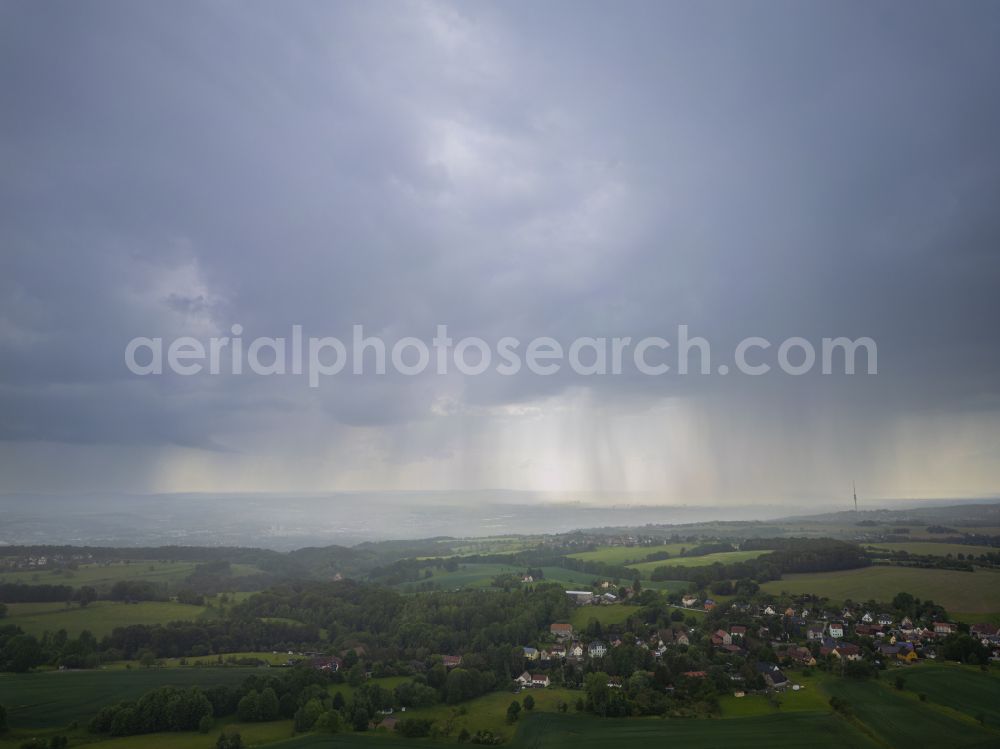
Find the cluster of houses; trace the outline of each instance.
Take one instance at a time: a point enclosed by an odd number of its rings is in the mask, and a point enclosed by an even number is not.
[[[608,651],[608,645],[599,640],[593,640],[585,645],[574,637],[573,625],[567,623],[553,623],[550,627],[550,633],[557,641],[539,648],[527,647],[522,648],[524,658],[529,661],[581,660],[586,657],[595,658],[603,657]]]
[[[872,638],[875,642],[876,657],[885,660],[912,662],[922,657],[935,658],[933,640],[955,633],[958,626],[951,622],[936,621],[926,625],[916,624],[906,616],[897,622],[891,614],[848,609],[838,612],[812,612],[807,608],[780,608],[772,604],[757,605],[733,603],[731,610],[745,622],[718,628],[708,636],[712,647],[727,654],[746,656],[752,649],[748,644],[749,638],[769,643],[781,660],[804,666],[815,666],[818,658],[832,657],[844,661],[860,661],[864,655],[861,646],[845,639],[852,634]],[[555,641],[538,647],[527,646],[522,649],[525,660],[543,665],[555,661],[581,661],[588,658],[602,658],[611,649],[622,644],[621,638],[615,637],[608,641],[594,640],[585,643],[576,638],[572,624],[556,622],[550,625],[550,633]],[[651,630],[648,638],[635,637],[635,644],[661,658],[671,646],[690,645],[689,632],[682,624]],[[994,656],[1000,657],[1000,628],[989,624],[977,624],[970,628],[970,633],[995,650]],[[761,663],[757,668],[770,688],[781,689],[789,684],[776,664]],[[516,680],[524,688],[548,686],[548,678],[545,674],[526,671]],[[714,606],[714,602],[685,597],[681,604],[688,608]],[[771,633],[767,624],[758,620],[769,617],[783,618],[781,630]]]
[[[2,564],[0,568],[10,570],[20,570],[46,568],[56,561],[44,555],[33,556],[33,555],[27,556],[3,560]]]
[[[608,642],[597,639],[584,643],[575,637],[572,625],[568,623],[553,623],[550,627],[550,634],[556,639],[555,643],[546,644],[538,648],[527,646],[523,647],[522,652],[526,661],[546,663],[556,661],[582,661],[588,658],[603,658],[613,648],[623,644],[621,637],[614,637]],[[676,628],[664,628],[653,631],[648,639],[635,638],[635,646],[652,651],[657,656],[662,656],[671,645],[690,645],[687,631],[681,627]],[[537,686],[537,684],[528,684],[519,679],[523,686]]]
[[[713,611],[716,607],[716,603],[712,598],[707,598],[703,601],[692,595],[686,595],[681,600],[681,605],[683,608],[692,609],[700,611]]]
[[[797,609],[789,606],[783,610],[772,604],[753,605],[733,603],[733,611],[757,619],[765,617],[782,617],[784,622],[782,639],[773,638],[766,625],[757,626],[752,633],[760,640],[769,641],[778,653],[789,660],[804,665],[816,665],[816,655],[851,661],[862,660],[861,646],[843,640],[851,634],[875,639],[877,655],[882,659],[912,662],[921,657],[935,658],[933,641],[957,632],[957,624],[941,620],[919,625],[906,616],[898,621],[890,614],[846,608],[839,612],[812,612],[807,608]],[[734,625],[726,629],[720,629],[711,634],[711,642],[717,649],[733,654],[745,654],[743,642],[748,633],[748,625]],[[1000,633],[994,624],[977,624],[970,627],[970,633],[994,650],[994,657],[1000,658]]]

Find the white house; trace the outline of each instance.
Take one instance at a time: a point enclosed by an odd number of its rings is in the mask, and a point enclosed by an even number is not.
[[[603,642],[595,641],[589,644],[587,653],[591,657],[603,657],[607,652],[607,647]]]

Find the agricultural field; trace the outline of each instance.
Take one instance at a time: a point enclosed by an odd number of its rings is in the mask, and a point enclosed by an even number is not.
[[[142,581],[175,585],[180,583],[193,572],[198,563],[192,562],[132,561],[103,564],[84,564],[75,569],[27,570],[0,573],[0,582],[11,583],[65,585],[80,587],[86,585],[101,589],[109,588],[117,581]],[[230,569],[234,577],[246,576],[259,573],[259,569],[251,565],[233,564]]]
[[[985,546],[981,546],[947,543],[936,543],[929,541],[907,541],[905,542],[880,542],[867,545],[866,548],[873,550],[906,551],[911,554],[938,556],[944,557],[949,555],[956,558],[958,554],[968,555],[972,554],[977,556],[984,554],[1000,552],[1000,548]]]
[[[929,701],[965,713],[976,721],[982,715],[986,725],[1000,730],[1000,672],[985,673],[978,668],[951,664],[921,664],[919,668],[908,669],[903,675],[905,690],[918,695],[923,692]]]
[[[874,600],[889,601],[898,593],[905,591],[923,599],[930,599],[946,607],[949,613],[972,617],[1000,613],[1000,572],[982,569],[972,572],[887,566],[876,566],[865,568],[832,572],[785,575],[781,580],[768,582],[761,586],[763,591],[773,594],[785,592],[793,594],[812,593],[838,601],[849,599],[856,601]]]
[[[214,746],[218,736],[224,727],[227,732],[236,731],[240,733],[245,745],[253,747],[274,744],[283,748],[285,743],[275,744],[294,737],[293,721],[286,720],[258,723],[228,723],[221,720],[216,722],[216,727],[206,735],[194,732],[149,734],[129,737],[110,738],[86,744],[88,749],[210,749]]]
[[[595,561],[613,565],[623,565],[629,562],[635,562],[644,558],[651,553],[660,552],[667,552],[673,557],[677,555],[684,549],[692,547],[696,544],[686,543],[672,543],[647,546],[609,546],[596,549],[592,551],[580,552],[568,555],[569,557],[587,561]]]
[[[570,621],[576,631],[584,630],[592,619],[597,620],[603,628],[615,624],[622,624],[633,614],[640,610],[639,606],[618,604],[614,605],[579,606],[574,609]]]
[[[446,590],[462,588],[483,588],[490,587],[494,578],[499,575],[506,574],[523,574],[525,568],[522,564],[517,566],[494,563],[471,563],[460,565],[458,569],[451,572],[439,569],[432,569],[432,577],[414,582],[402,583],[396,587],[405,592],[417,590],[422,583],[432,582],[441,589]]]
[[[512,748],[544,746],[548,749],[605,749],[609,746],[621,746],[633,749],[661,749],[665,746],[682,746],[686,749],[740,749],[781,748],[840,749],[846,748],[873,749],[877,746],[849,723],[827,712],[798,712],[727,719],[680,720],[644,719],[615,720],[568,714],[542,714],[523,720]]]
[[[628,565],[632,569],[648,574],[658,567],[665,566],[698,567],[717,563],[728,564],[754,559],[770,551],[764,550],[756,550],[754,551],[743,551],[721,552],[702,556],[688,557],[675,557],[665,560]]]
[[[204,656],[191,656],[184,658],[166,658],[157,660],[157,666],[164,668],[195,667],[228,667],[237,666],[236,661],[244,659],[253,659],[264,662],[270,666],[285,666],[290,659],[300,658],[302,656],[290,655],[286,652],[259,651],[246,651]],[[139,660],[123,660],[110,662],[103,664],[103,669],[111,669],[144,668]]]
[[[963,747],[976,748],[994,747],[1000,744],[1000,732],[981,726],[964,714],[930,702],[921,702],[916,694],[908,690],[898,691],[881,681],[863,681],[847,679],[831,679],[823,685],[826,691],[848,702],[853,715],[882,745],[894,747],[914,747],[937,746],[959,749]],[[913,673],[918,673],[921,666],[913,667]]]
[[[455,741],[423,739],[416,740],[402,737],[397,734],[376,730],[373,735],[361,735],[354,733],[345,733],[330,735],[315,733],[305,734],[279,744],[274,749],[356,749],[368,747],[375,749],[453,749],[456,745]],[[513,745],[504,743],[505,748]]]
[[[14,729],[63,727],[75,721],[84,722],[90,719],[102,706],[129,699],[160,686],[171,685],[181,687],[196,685],[205,688],[219,684],[238,685],[252,672],[249,668],[159,668],[123,670],[55,671],[21,674],[0,673],[0,703],[7,709],[9,725]]]
[[[64,628],[72,638],[84,630],[88,630],[98,638],[108,634],[116,627],[138,624],[150,625],[180,620],[196,620],[207,611],[206,607],[170,602],[157,602],[147,601],[135,603],[96,601],[85,607],[74,605],[68,606],[64,603],[20,603],[6,604],[9,613],[2,622],[19,626],[28,634],[40,635],[45,631],[55,632]]]
[[[555,582],[567,589],[590,589],[592,582],[601,578],[590,573],[581,572],[560,567],[543,567],[542,569],[544,576],[543,582]]]
[[[641,580],[641,585],[643,589],[651,589],[668,593],[682,593],[688,590],[692,585],[691,581],[677,580],[661,580],[657,581],[647,580]]]

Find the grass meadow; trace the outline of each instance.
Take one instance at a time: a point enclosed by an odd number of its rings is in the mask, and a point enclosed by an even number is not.
[[[693,557],[673,557],[667,560],[655,561],[629,565],[630,568],[639,571],[644,574],[648,574],[658,567],[665,566],[695,567],[706,566],[717,563],[728,564],[754,559],[769,552],[765,550],[756,550],[754,551],[741,551],[723,552]]]
[[[911,554],[937,556],[944,557],[950,555],[956,558],[958,554],[967,555],[971,554],[978,555],[998,552],[1000,549],[994,547],[923,541],[907,541],[905,542],[881,542],[867,545],[866,548],[876,550],[905,551]]]
[[[598,621],[603,628],[611,625],[624,623],[631,615],[640,610],[639,606],[618,604],[614,605],[579,606],[574,609],[570,621],[576,632],[584,630],[592,619]]]
[[[88,630],[98,638],[111,633],[114,628],[135,624],[144,624],[148,625],[180,620],[190,621],[198,619],[206,611],[206,607],[172,602],[147,602],[131,603],[104,601],[96,601],[84,607],[62,603],[21,603],[7,604],[8,615],[2,622],[19,626],[26,632],[36,636],[48,631],[54,632],[64,628],[70,636],[77,636],[84,630]]]
[[[638,562],[653,552],[667,552],[673,557],[678,555],[683,549],[692,547],[696,544],[673,543],[648,546],[611,546],[601,547],[592,551],[580,552],[568,555],[569,557],[587,561],[596,561],[614,565],[624,565],[630,562]]]
[[[63,727],[75,721],[85,723],[104,705],[128,699],[134,699],[146,691],[165,685],[183,687],[195,685],[209,687],[218,684],[237,685],[251,673],[251,669],[227,668],[151,668],[130,670],[54,671],[20,674],[0,673],[0,703],[7,709],[9,725],[13,728],[50,728]]]
[[[73,569],[29,570],[12,571],[0,573],[0,582],[9,583],[66,585],[76,588],[87,585],[101,590],[110,588],[117,581],[143,581],[177,585],[192,573],[198,564],[194,562],[144,561],[137,560],[129,562],[114,562],[106,564],[85,564]],[[247,576],[261,572],[255,566],[243,564],[233,564],[230,571],[234,577]]]
[[[784,575],[782,579],[766,583],[761,586],[763,591],[775,594],[786,592],[791,594],[812,593],[838,601],[849,599],[856,601],[876,600],[889,602],[897,593],[905,591],[923,599],[930,599],[944,606],[951,614],[974,620],[1000,611],[1000,572],[980,569],[973,572],[888,566],[873,567],[833,572]]]

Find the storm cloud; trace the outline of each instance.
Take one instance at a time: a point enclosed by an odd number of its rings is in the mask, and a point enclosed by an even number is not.
[[[633,3],[621,8],[599,3],[100,3],[5,2],[0,11],[0,491],[317,491],[337,489],[498,489],[648,492],[659,501],[798,501],[842,495],[853,477],[872,496],[944,497],[995,493],[1000,485],[1000,98],[1000,9],[992,3]],[[745,336],[872,337],[878,344],[878,376],[662,377],[339,375],[314,390],[296,377],[136,377],[124,367],[124,347],[134,336],[222,336],[237,322],[249,336],[288,336],[291,325],[347,340],[355,322],[373,336],[430,338],[441,323],[456,337],[671,336],[680,323],[724,353]]]

